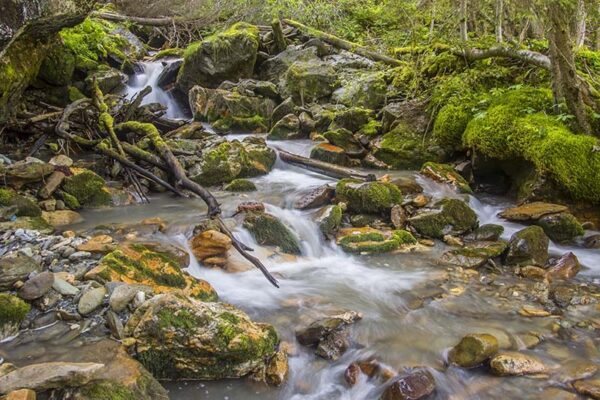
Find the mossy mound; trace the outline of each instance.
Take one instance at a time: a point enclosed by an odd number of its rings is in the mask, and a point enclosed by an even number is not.
[[[222,303],[208,303],[189,300],[179,296],[170,294],[157,296],[143,304],[126,323],[125,332],[136,340],[136,358],[158,379],[189,379],[212,380],[228,378],[239,378],[265,367],[266,363],[276,352],[279,339],[275,330],[271,325],[252,322],[245,313],[230,305]]]
[[[454,187],[461,193],[467,193],[472,194],[473,192],[468,183],[451,165],[430,162],[426,162],[422,167],[420,173],[436,181],[448,184]]]
[[[109,206],[111,203],[111,197],[109,192],[106,188],[106,182],[98,175],[92,171],[85,169],[72,168],[73,175],[66,178],[62,184],[62,188],[65,192],[74,197],[79,205],[86,207],[96,207]]]
[[[25,302],[16,296],[5,293],[0,293],[0,340],[15,334],[18,330],[20,324],[24,319],[26,315],[30,310],[30,306]]]
[[[497,353],[499,348],[498,340],[493,335],[485,334],[469,334],[462,338],[460,342],[450,350],[448,357],[450,362],[462,367],[467,368],[477,367]]]
[[[342,208],[338,205],[329,205],[323,212],[318,221],[319,228],[325,237],[332,237],[337,231],[341,225],[343,213]]]
[[[188,266],[183,265],[173,254],[141,243],[129,243],[122,246],[101,258],[100,264],[86,274],[86,278],[107,282],[112,281],[151,286],[156,293],[166,293],[180,291],[186,295],[204,301],[217,301],[217,294],[208,282],[194,278],[182,269]]]
[[[363,182],[352,179],[341,179],[336,186],[336,196],[338,200],[346,203],[349,210],[358,213],[382,213],[388,211],[394,204],[398,204],[402,202],[402,194],[398,187],[390,183],[374,181],[375,182]]]
[[[560,243],[573,241],[573,239],[584,234],[584,230],[581,224],[576,217],[569,213],[561,213],[557,214],[553,214],[544,216],[538,220],[535,224],[541,227],[549,238],[554,241]]]
[[[262,245],[267,245],[278,246],[282,252],[293,254],[301,254],[301,249],[298,240],[294,234],[277,218],[270,214],[262,212],[250,212],[245,215],[243,224],[244,228],[251,232],[257,242]]]
[[[367,151],[360,143],[359,141],[354,138],[353,134],[350,130],[343,128],[329,130],[322,135],[332,144],[343,149],[348,156],[357,158],[365,155]]]
[[[441,146],[451,151],[459,151],[464,149],[464,145],[462,139],[463,134],[469,122],[473,117],[472,112],[469,106],[453,104],[451,103],[442,107],[438,113],[433,126],[433,136]]]
[[[282,80],[280,91],[287,96],[291,96],[296,104],[303,104],[319,100],[332,94],[335,89],[339,84],[335,70],[327,63],[316,60],[308,61],[296,61],[290,66]]]
[[[0,207],[9,207],[14,209],[14,215],[18,217],[22,217],[26,216],[31,217],[37,217],[41,216],[41,209],[33,200],[21,195],[10,189],[4,188],[0,188]]]
[[[342,87],[335,92],[333,96],[333,100],[350,107],[352,106],[363,107],[371,109],[376,109],[384,104],[386,97],[387,86],[383,72],[369,72],[356,76],[352,74],[351,79],[346,79],[342,81]]]
[[[515,233],[511,238],[509,244],[508,252],[506,256],[506,263],[511,265],[528,266],[526,265],[544,266],[548,259],[548,253],[549,239],[542,228],[538,226],[530,226]]]
[[[445,199],[435,204],[442,209],[438,211],[420,213],[408,220],[411,226],[421,235],[428,237],[441,239],[445,235],[460,235],[472,231],[478,227],[478,218],[474,211],[463,201],[456,199]]]
[[[417,244],[416,240],[410,232],[404,230],[386,231],[386,232],[368,228],[359,228],[358,230],[350,229],[348,234],[341,233],[338,243],[344,251],[351,253],[383,253],[393,251],[403,246]]]
[[[254,183],[248,180],[244,179],[235,179],[224,187],[224,190],[234,192],[245,192],[256,191],[257,189]]]
[[[41,66],[38,77],[47,83],[56,86],[65,86],[71,83],[76,63],[76,58],[73,52],[66,46],[61,39],[60,43],[52,47]]]

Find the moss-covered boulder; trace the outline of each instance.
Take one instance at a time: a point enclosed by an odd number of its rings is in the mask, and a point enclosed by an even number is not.
[[[473,241],[497,241],[501,236],[504,232],[504,228],[502,225],[492,224],[485,224],[480,226],[474,231],[465,237],[466,240]]]
[[[358,158],[363,157],[368,152],[355,137],[351,131],[347,129],[343,128],[333,130],[329,130],[322,135],[332,144],[343,149],[345,153],[349,156],[354,158]]]
[[[448,357],[450,362],[462,367],[467,368],[477,367],[492,357],[498,352],[499,346],[498,340],[495,336],[488,334],[469,334],[462,338],[460,342],[450,350]]]
[[[336,186],[336,196],[338,200],[346,203],[350,211],[357,213],[384,213],[389,211],[394,204],[398,204],[402,202],[402,194],[398,187],[389,183],[376,181],[370,182],[364,182],[351,179],[341,179]]]
[[[225,191],[236,192],[245,192],[256,191],[257,189],[253,182],[245,179],[235,179],[223,187]]]
[[[127,75],[114,68],[103,68],[103,69],[90,73],[85,80],[87,93],[92,93],[93,89],[94,80],[103,94],[117,93],[123,90],[127,81]]]
[[[584,235],[584,230],[581,224],[576,217],[569,213],[552,214],[544,216],[535,223],[540,226],[551,240],[561,243],[571,241],[577,237]]]
[[[0,340],[2,340],[17,333],[20,324],[24,319],[26,315],[30,310],[30,306],[25,302],[16,296],[5,293],[0,293]]]
[[[362,127],[367,124],[374,114],[372,110],[361,107],[352,107],[338,109],[334,111],[325,111],[326,114],[330,114],[331,123],[328,129],[331,130],[344,129],[354,133],[358,131]]]
[[[45,177],[51,174],[54,170],[54,166],[35,158],[29,157],[25,159],[6,166],[0,165],[0,172],[3,176],[4,182],[14,187],[19,188],[24,185],[41,181]]]
[[[328,163],[335,164],[343,166],[347,166],[350,164],[350,160],[348,156],[342,148],[328,143],[320,143],[311,149],[310,158]]]
[[[157,293],[166,293],[179,291],[187,296],[204,301],[213,301],[217,300],[217,294],[208,282],[191,277],[183,268],[187,267],[175,253],[166,249],[150,244],[136,243],[126,243],[103,257],[98,265],[86,274],[86,279],[91,279],[103,282],[122,282],[130,284],[142,284],[150,287]]]
[[[106,187],[106,183],[104,179],[90,170],[79,168],[71,168],[72,175],[64,179],[62,186],[62,190],[75,198],[78,204],[85,207],[98,207],[109,206],[111,203],[111,197],[110,193]]]
[[[373,142],[373,155],[379,160],[395,168],[402,169],[420,169],[424,162],[431,161],[438,162],[444,160],[444,151],[433,141],[420,135],[413,131],[406,125],[401,123],[396,126],[393,130],[385,134]]]
[[[237,178],[242,178],[253,177],[268,173],[274,166],[276,159],[276,155],[274,151],[266,145],[265,140],[259,137],[247,137],[240,142],[236,140],[228,141],[224,139],[214,141],[206,146],[202,151],[201,161],[193,166],[189,171],[190,178],[204,185],[216,185],[229,182]]]
[[[544,266],[548,259],[548,253],[549,239],[542,228],[538,226],[530,226],[515,233],[511,238],[509,242],[509,248],[506,257],[507,264],[511,265],[528,266],[526,265]]]
[[[341,225],[343,212],[341,207],[338,205],[330,205],[325,208],[321,213],[317,220],[318,225],[320,230],[327,239],[333,237]]]
[[[59,44],[55,45],[48,53],[41,66],[38,77],[50,85],[59,86],[65,86],[70,84],[75,70],[76,58],[74,53],[68,48],[64,44],[61,39]]]
[[[383,253],[393,251],[403,247],[414,245],[417,241],[410,232],[404,230],[384,231],[366,227],[361,228],[345,228],[340,230],[337,238],[337,242],[345,252],[362,254],[369,253]]]
[[[469,268],[476,269],[484,265],[487,261],[501,256],[506,250],[508,246],[507,242],[498,241],[494,242],[488,241],[478,242],[470,243],[466,246],[446,252],[442,255],[441,261],[448,264],[465,268]]]
[[[262,212],[248,212],[244,218],[243,227],[249,231],[254,237],[257,242],[262,245],[278,246],[282,252],[293,254],[300,254],[301,250],[299,242],[294,233],[277,218],[270,214]]]
[[[431,162],[427,162],[422,167],[420,173],[425,176],[435,181],[448,184],[455,188],[455,189],[461,193],[473,193],[467,181],[450,165]]]
[[[39,231],[40,233],[49,234],[54,232],[54,227],[48,223],[45,219],[41,217],[17,217],[16,219],[3,222],[0,222],[0,231],[15,230],[19,229],[32,230]]]
[[[299,119],[296,115],[292,114],[288,114],[275,123],[275,124],[270,131],[266,139],[273,140],[285,140],[305,138],[305,136],[300,129],[300,123]]]
[[[178,87],[186,93],[195,85],[200,85],[205,87],[214,88],[225,80],[236,81],[242,78],[248,78],[252,76],[256,60],[259,43],[259,32],[257,27],[240,21],[225,30],[214,34],[201,41],[190,44],[184,53],[184,62],[178,74],[177,83]]]
[[[460,235],[470,232],[478,227],[478,218],[474,211],[463,201],[456,199],[445,199],[440,201],[435,205],[441,209],[434,211],[426,211],[408,219],[409,224],[421,235],[428,237],[441,239],[446,235]]]
[[[363,107],[371,109],[379,109],[384,103],[386,98],[387,86],[382,72],[367,72],[352,77],[352,79],[346,79],[342,80],[342,86],[334,92],[332,99],[336,102],[343,104],[349,107],[355,106],[359,107]]]
[[[436,117],[433,128],[433,136],[439,144],[450,152],[464,150],[464,146],[462,138],[468,124],[473,117],[470,104],[459,104],[449,103],[441,108]]]
[[[567,212],[568,208],[564,205],[541,202],[532,202],[503,210],[499,215],[503,218],[510,221],[532,223],[547,215]]]
[[[35,217],[41,216],[41,209],[34,201],[10,189],[4,188],[0,188],[0,207],[12,208],[11,214],[20,217],[24,216]]]
[[[291,96],[296,104],[304,104],[319,100],[330,96],[339,84],[335,70],[328,64],[324,62],[315,60],[308,61],[296,61],[289,67],[280,84],[280,92],[285,96]]]
[[[279,341],[277,333],[271,325],[255,323],[243,312],[228,304],[200,302],[171,294],[157,296],[143,304],[128,321],[125,330],[126,335],[136,339],[136,357],[157,379],[178,379],[211,380],[242,377],[265,368],[269,359],[275,355]]]

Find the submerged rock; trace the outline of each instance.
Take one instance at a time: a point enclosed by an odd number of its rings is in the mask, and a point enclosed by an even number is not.
[[[449,234],[454,236],[464,234],[474,230],[478,227],[478,219],[475,213],[465,202],[455,199],[445,199],[438,202],[436,206],[441,207],[442,210],[422,212],[413,217],[408,220],[409,224],[420,234],[427,237],[436,238],[440,239]]]
[[[341,207],[338,205],[331,205],[325,208],[317,220],[318,225],[320,230],[327,239],[333,237],[341,225],[343,212]]]
[[[508,252],[506,256],[506,262],[510,265],[526,266],[527,265],[544,266],[548,259],[548,252],[549,240],[541,227],[537,226],[530,226],[515,233],[510,239]]]
[[[547,368],[543,362],[538,358],[528,354],[517,352],[503,352],[491,358],[490,365],[493,374],[501,376],[510,376],[527,375],[543,373],[547,371]]]
[[[338,200],[346,203],[349,210],[358,213],[381,213],[389,211],[393,205],[398,204],[402,202],[402,194],[398,188],[394,185],[389,183],[376,181],[370,182],[364,182],[352,179],[341,179],[336,186],[336,196]]]
[[[586,380],[576,381],[573,385],[574,389],[580,394],[584,396],[587,396],[595,400],[600,399],[600,379],[592,379],[590,380]]]
[[[427,370],[425,369],[417,369],[406,373],[395,379],[393,383],[385,390],[380,400],[414,400],[423,399],[433,394],[436,388],[434,376]]]
[[[245,215],[243,224],[244,228],[248,229],[254,237],[257,242],[262,245],[267,245],[278,246],[282,252],[293,254],[301,254],[301,249],[298,240],[294,234],[278,219],[274,216],[270,214],[262,212],[250,212]]]
[[[339,330],[363,318],[359,312],[349,311],[343,313],[317,320],[313,322],[309,325],[296,331],[296,338],[300,344],[307,346],[315,346],[333,331]]]
[[[478,366],[496,354],[499,347],[498,340],[493,335],[487,334],[469,334],[462,338],[460,342],[449,351],[448,358],[451,363],[452,363],[465,368],[470,368]]]
[[[235,179],[229,183],[222,188],[226,191],[235,192],[245,192],[256,191],[257,189],[253,182],[245,179]]]
[[[136,357],[157,379],[196,379],[209,380],[242,377],[265,367],[268,360],[275,355],[279,338],[272,325],[255,323],[243,312],[228,304],[200,302],[170,294],[156,296],[139,307],[128,322],[125,329],[126,335],[136,339]]]

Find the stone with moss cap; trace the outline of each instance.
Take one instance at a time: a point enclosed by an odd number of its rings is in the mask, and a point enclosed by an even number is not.
[[[461,151],[465,147],[462,140],[463,134],[469,122],[473,117],[470,104],[459,104],[449,103],[441,108],[436,117],[433,128],[433,136],[441,146],[450,151]]]
[[[384,72],[368,72],[357,75],[353,75],[348,79],[342,80],[342,86],[334,92],[332,99],[347,106],[354,106],[363,107],[371,109],[377,109],[384,104],[386,97],[387,85],[384,76]]]
[[[17,333],[20,324],[24,319],[26,315],[30,310],[30,305],[20,299],[16,296],[5,293],[0,293],[0,340],[2,340]]]
[[[352,179],[341,179],[336,186],[336,197],[341,201],[346,203],[349,210],[358,213],[381,213],[389,211],[394,204],[398,204],[402,202],[402,194],[399,188],[391,183],[377,181],[369,182],[364,182]]]
[[[409,224],[421,235],[428,237],[441,239],[445,235],[459,235],[470,232],[478,227],[478,218],[474,211],[463,201],[456,199],[445,199],[436,203],[436,207],[441,207],[436,211],[426,211],[408,219]]]
[[[515,233],[510,239],[508,251],[506,255],[506,263],[511,265],[528,266],[526,265],[544,266],[548,259],[548,253],[549,239],[540,226],[530,226]]]
[[[72,175],[68,177],[63,181],[62,188],[65,192],[73,196],[81,206],[88,207],[99,207],[111,205],[111,199],[110,194],[106,188],[106,184],[105,180],[91,170],[79,168],[71,168]]]
[[[499,348],[499,344],[497,338],[492,335],[483,333],[485,334],[470,334],[463,337],[459,343],[451,349],[448,355],[449,361],[452,363],[465,368],[477,367],[497,353]]]
[[[267,245],[278,246],[283,252],[293,254],[301,254],[301,249],[298,240],[289,228],[284,225],[281,221],[274,216],[264,212],[250,212],[245,215],[243,224],[244,228],[248,229],[254,237],[257,242],[262,245]]]
[[[367,151],[361,144],[353,135],[353,134],[350,130],[343,128],[337,128],[339,129],[329,130],[323,134],[323,135],[330,143],[343,149],[346,154],[350,157],[356,158],[360,158],[366,155]]]
[[[350,160],[348,156],[341,147],[336,146],[332,144],[326,143],[320,143],[311,149],[310,158],[317,160],[339,165],[343,166],[347,166],[350,164]]]
[[[228,378],[239,378],[266,367],[268,360],[276,354],[279,337],[271,325],[252,322],[246,314],[229,304],[200,302],[172,294],[156,296],[139,307],[129,320],[125,328],[126,335],[136,339],[136,357],[157,379],[191,379],[210,380]]]
[[[292,114],[287,114],[275,123],[269,133],[267,137],[270,140],[281,140],[300,139],[305,137],[304,133],[300,129],[300,123],[299,119],[296,115]]]
[[[482,266],[489,260],[500,256],[504,253],[508,246],[506,242],[498,241],[495,242],[487,241],[469,243],[467,246],[458,249],[454,249],[444,253],[442,256],[441,261],[448,264],[465,268],[469,268],[476,269]]]
[[[142,284],[150,287],[157,293],[177,292],[204,301],[213,301],[217,300],[217,294],[210,284],[203,280],[194,278],[182,269],[188,266],[183,264],[177,255],[169,251],[152,245],[140,243],[126,243],[102,258],[99,264],[85,275],[86,279],[91,279],[103,282],[117,281],[132,284]]]
[[[280,91],[285,97],[291,96],[296,104],[304,104],[316,101],[324,98],[332,94],[335,89],[339,84],[335,70],[328,64],[319,60],[310,60],[308,61],[297,61],[291,64],[284,76],[282,77],[280,85]]]
[[[581,224],[576,217],[569,213],[563,213],[547,215],[539,219],[536,223],[536,225],[540,226],[551,240],[561,243],[565,242],[569,242],[575,239],[575,238],[584,234],[584,230]]]
[[[12,190],[7,188],[0,188],[0,207],[9,207],[14,208],[14,215],[18,216],[24,216],[37,217],[41,216],[41,210],[39,206],[32,200],[24,196],[23,196]]]
[[[209,36],[201,41],[190,44],[184,52],[184,61],[177,77],[177,86],[186,93],[195,85],[200,85],[205,87],[214,88],[225,80],[236,81],[242,78],[248,78],[252,76],[256,60],[259,43],[259,32],[257,27],[243,22],[238,22],[227,29]]]
[[[449,184],[461,193],[467,193],[472,194],[473,192],[468,183],[451,165],[431,162],[427,162],[422,167],[420,173],[429,178],[438,182]]]
[[[51,48],[41,66],[38,76],[47,83],[56,86],[65,86],[71,83],[71,82],[75,68],[76,58],[74,54],[70,49],[66,47],[61,39],[59,43]]]
[[[404,230],[387,231],[383,231],[372,228],[363,227],[361,228],[345,228],[340,230],[338,234],[337,243],[341,246],[344,251],[351,253],[358,253],[362,254],[369,253],[383,253],[393,251],[403,247],[409,247],[416,244],[417,242],[413,235],[409,232]]]
[[[235,179],[224,187],[224,191],[239,192],[245,192],[256,191],[257,189],[253,182],[245,179]]]
[[[333,237],[341,225],[343,212],[341,207],[338,205],[330,205],[323,210],[318,218],[317,222],[320,230],[327,239]]]

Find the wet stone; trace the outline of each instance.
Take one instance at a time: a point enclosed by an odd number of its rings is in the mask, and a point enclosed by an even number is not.
[[[427,398],[430,395],[435,391],[435,381],[432,374],[429,371],[422,369],[404,375],[395,380],[384,392],[380,400],[415,400]]]
[[[340,358],[346,351],[350,345],[348,334],[345,330],[337,330],[339,331],[334,331],[328,334],[324,339],[320,341],[315,351],[315,354],[323,358],[334,361]]]
[[[453,348],[451,350],[449,354],[449,361],[454,364],[467,368],[475,367],[480,365],[498,352],[499,344],[497,338],[489,334],[471,334],[462,338],[460,342]]]
[[[27,281],[25,283],[19,290],[18,293],[19,297],[25,300],[34,300],[39,298],[45,295],[52,287],[54,283],[54,274],[51,272],[45,271],[33,277]]]
[[[547,368],[543,362],[538,358],[532,355],[518,352],[503,352],[492,358],[490,362],[490,366],[493,373],[500,376],[513,376],[537,374],[546,372]]]

